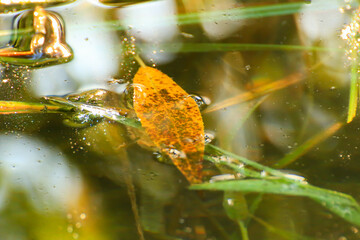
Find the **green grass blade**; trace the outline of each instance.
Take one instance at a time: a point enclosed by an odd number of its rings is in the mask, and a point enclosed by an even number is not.
[[[64,112],[69,111],[73,108],[71,108],[67,106],[57,106],[49,104],[35,103],[31,102],[9,101],[0,101],[0,115],[5,114],[29,113],[43,113]]]
[[[239,226],[241,232],[242,240],[249,240],[248,231],[246,226],[243,221],[239,221],[237,222]]]
[[[273,44],[261,44],[239,43],[178,43],[174,42],[176,43],[160,44],[161,45],[145,44],[139,45],[139,49],[159,48],[167,52],[180,52],[184,53],[191,52],[214,52],[221,51],[219,52],[236,51],[304,51],[333,52],[344,51],[343,49],[335,48],[330,48],[314,46],[291,45]]]
[[[189,188],[195,190],[213,190],[230,191],[251,192],[297,196],[308,197],[318,202],[329,210],[351,223],[360,226],[360,207],[356,201],[351,196],[341,193],[320,188],[307,184],[293,180],[275,179],[252,179],[250,180],[242,180],[226,181],[193,185]]]
[[[285,15],[299,13],[304,5],[309,5],[305,2],[297,2],[291,3],[270,4],[261,6],[241,7],[217,11],[213,11],[189,13],[168,16],[149,21],[149,27],[156,25],[162,25],[167,23],[173,21],[174,17],[177,17],[177,25],[197,24],[208,21],[218,22],[221,21],[236,21],[248,19],[252,19]],[[128,26],[125,26],[124,22],[120,20],[108,21],[90,25],[85,24],[81,25],[69,25],[68,27],[72,29],[85,28],[91,27],[100,30],[98,31],[109,30],[126,30]],[[334,6],[325,1],[320,1],[315,3],[311,3],[311,11],[320,11],[333,10]]]
[[[268,231],[272,232],[277,235],[285,239],[292,240],[320,240],[319,238],[315,238],[317,239],[311,237],[305,236],[300,235],[293,232],[291,232],[281,229],[275,227],[263,220],[255,216],[252,216],[253,219],[260,224],[265,227]]]
[[[201,22],[212,21],[218,22],[221,21],[235,21],[247,19],[251,19],[269,17],[275,16],[288,15],[298,13],[305,4],[304,2],[296,2],[294,3],[288,3],[274,4],[262,6],[242,7],[224,10],[207,12],[193,13],[178,15],[178,20],[179,24],[183,25],[188,24],[193,24]],[[314,9],[320,9],[324,10],[329,9],[334,7],[328,5],[324,0],[316,4],[312,4]]]
[[[216,146],[209,144],[206,146],[205,152],[210,153],[208,154],[219,153],[225,155],[237,160],[246,165],[254,168],[261,171],[264,171],[274,176],[278,176],[276,177],[287,179],[286,175],[280,171],[274,169],[269,167],[267,167],[254,161],[248,159],[237,155],[230,152],[222,149]]]
[[[282,168],[292,163],[305,154],[311,149],[318,144],[326,139],[332,135],[341,128],[343,124],[341,123],[335,123],[335,124],[323,131],[319,133],[313,137],[302,144],[293,151],[289,153],[286,155],[276,163],[272,166],[275,168]]]
[[[356,115],[358,100],[359,95],[358,70],[359,66],[358,65],[357,57],[356,57],[352,59],[351,74],[350,93],[349,100],[348,113],[347,122],[348,123],[350,123]]]
[[[220,165],[225,166],[230,168],[236,172],[241,174],[241,176],[252,178],[262,178],[262,176],[259,172],[252,170],[246,168],[234,162],[234,163],[228,161],[228,159],[226,160],[216,159],[212,157],[205,155],[204,158],[205,160],[210,161],[217,165]]]

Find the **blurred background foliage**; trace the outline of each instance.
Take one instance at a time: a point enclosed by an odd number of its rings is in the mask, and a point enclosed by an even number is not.
[[[270,0],[197,0],[117,1],[82,0],[46,9],[59,13],[65,22],[66,41],[73,50],[74,58],[69,63],[40,68],[34,68],[3,63],[1,67],[0,95],[2,100],[33,102],[44,96],[82,93],[99,88],[108,90],[104,99],[95,99],[103,106],[130,108],[126,82],[130,82],[138,67],[131,57],[133,51],[138,51],[144,61],[170,76],[189,93],[200,96],[210,105],[203,112],[205,129],[216,136],[213,143],[229,151],[267,165],[281,168],[283,172],[301,176],[313,185],[346,193],[360,200],[359,122],[357,117],[350,123],[345,125],[348,112],[352,62],[358,58],[347,59],[347,42],[340,38],[341,30],[350,23],[359,2],[348,0],[316,0],[310,1]],[[74,116],[48,113],[0,115],[0,239],[8,240],[49,239],[209,239],[320,239],[333,240],[360,239],[359,226],[347,222],[309,199],[282,195],[226,192],[190,191],[185,179],[173,165],[162,163],[162,157],[138,146],[126,126],[107,120],[99,120],[81,125],[71,124]],[[6,47],[13,33],[12,22],[17,13],[1,14],[0,43]],[[205,173],[211,176],[221,173],[211,163],[205,162]]]

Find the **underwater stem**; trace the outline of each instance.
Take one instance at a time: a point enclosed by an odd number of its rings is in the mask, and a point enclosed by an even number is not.
[[[243,221],[238,221],[238,223],[240,230],[242,238],[242,240],[249,240],[247,227],[245,225]]]
[[[358,100],[359,89],[358,82],[358,75],[357,73],[358,69],[358,65],[357,56],[354,56],[352,59],[351,75],[350,92],[349,102],[348,111],[347,123],[350,123],[356,115],[357,106]]]

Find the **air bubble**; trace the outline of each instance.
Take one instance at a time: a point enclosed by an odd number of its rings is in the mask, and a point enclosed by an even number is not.
[[[180,158],[184,158],[184,159],[186,158],[186,154],[182,151],[176,150],[178,149],[170,148],[166,148],[162,150],[167,153],[170,157],[172,159]]]
[[[153,155],[156,161],[163,163],[170,164],[172,164],[172,160],[167,156],[166,155],[161,153],[162,152],[153,152]]]
[[[80,215],[80,219],[83,220],[85,220],[87,216],[86,213],[81,213]]]
[[[200,110],[201,111],[202,111],[207,108],[210,103],[211,103],[210,99],[206,97],[193,94],[189,94],[191,98],[193,98],[198,106]]]
[[[204,136],[205,140],[205,144],[208,144],[212,142],[215,138],[215,132],[208,130],[206,130],[205,133],[205,138]]]
[[[129,108],[133,108],[133,103],[134,89],[134,85],[132,84],[128,84],[125,89],[124,92],[124,100],[125,106]]]

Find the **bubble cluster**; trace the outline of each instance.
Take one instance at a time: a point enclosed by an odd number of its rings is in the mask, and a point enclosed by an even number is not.
[[[349,61],[356,57],[358,53],[359,55],[360,32],[360,9],[357,9],[354,13],[353,17],[351,22],[343,28],[340,36],[342,39],[346,41],[348,48],[346,49],[346,53],[348,57]]]
[[[345,5],[339,8],[339,10],[341,13],[345,13],[345,11],[347,11],[351,9],[352,8],[351,6],[352,0],[344,0]]]

